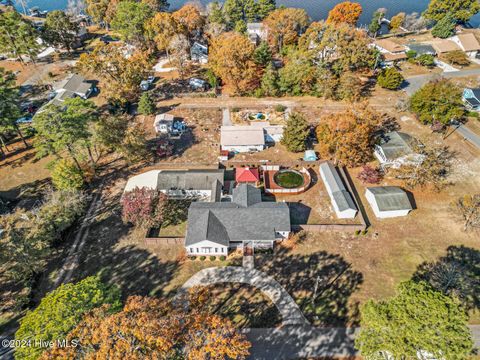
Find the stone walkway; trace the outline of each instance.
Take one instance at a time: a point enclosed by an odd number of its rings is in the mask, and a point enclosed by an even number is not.
[[[310,326],[299,307],[292,298],[278,282],[264,273],[254,269],[249,269],[241,267],[215,267],[202,270],[194,275],[182,286],[182,290],[186,290],[195,286],[206,286],[221,283],[233,282],[247,284],[252,286],[263,292],[276,306],[282,317],[282,322],[284,326],[289,325],[297,325]]]

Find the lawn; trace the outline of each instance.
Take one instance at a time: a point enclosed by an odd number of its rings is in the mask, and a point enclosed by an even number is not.
[[[304,181],[304,179],[302,175],[296,172],[290,170],[287,170],[278,172],[274,175],[274,179],[275,183],[284,188],[289,189],[297,188],[303,185]]]

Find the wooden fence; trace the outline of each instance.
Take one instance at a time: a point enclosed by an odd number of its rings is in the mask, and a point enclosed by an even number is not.
[[[177,245],[175,244],[183,245],[185,240],[185,238],[177,237],[145,237],[144,240],[144,244],[147,246],[169,245]]]

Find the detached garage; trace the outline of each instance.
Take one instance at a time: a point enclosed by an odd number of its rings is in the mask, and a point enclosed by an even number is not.
[[[410,201],[406,192],[399,187],[389,186],[377,187],[367,188],[365,195],[377,218],[389,218],[405,216],[413,209]]]

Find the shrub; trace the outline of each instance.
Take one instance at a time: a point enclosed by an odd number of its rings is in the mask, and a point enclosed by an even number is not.
[[[383,71],[382,72],[378,77],[377,80],[379,85],[383,88],[385,88],[391,90],[395,90],[399,89],[402,84],[404,80],[404,79],[401,73],[396,69],[392,67],[393,68],[388,68]]]
[[[373,168],[368,165],[365,165],[360,173],[358,174],[357,178],[363,182],[363,183],[372,184],[377,184],[382,180],[383,176],[379,168]]]
[[[151,115],[155,113],[156,109],[155,104],[150,94],[146,92],[141,95],[138,106],[138,111],[140,114],[147,115]]]
[[[362,235],[366,235],[368,232],[368,230],[366,229],[362,231]]]
[[[221,257],[220,255],[220,260],[223,261],[227,260],[226,259],[226,256],[222,255]]]
[[[412,59],[416,58],[417,54],[417,52],[413,50],[408,50],[406,53],[408,59]]]
[[[210,256],[209,259],[211,261],[215,261],[216,260],[216,256]]]
[[[356,230],[355,232],[355,236],[356,234],[357,236],[361,234],[361,231],[360,230]]]
[[[194,256],[188,256],[188,259],[192,261],[196,260],[196,257]]]
[[[274,109],[276,112],[280,112],[282,113],[286,111],[287,107],[281,104],[276,104],[278,105],[275,105]]]
[[[461,66],[466,66],[470,64],[470,62],[467,56],[464,51],[458,50],[457,51],[453,51],[446,54],[445,57],[448,63]]]
[[[201,261],[205,261],[206,259],[206,257],[205,256],[201,256],[200,259]]]
[[[145,188],[137,188],[125,193],[121,199],[122,209],[122,218],[125,223],[133,223],[135,226],[148,227],[160,226],[163,220],[164,215],[168,200],[167,196],[163,193]]]
[[[77,190],[81,189],[84,185],[84,180],[82,172],[72,161],[61,159],[55,163],[53,170],[51,174],[53,183],[56,189],[61,190]]]
[[[419,56],[414,60],[418,63],[418,64],[424,66],[428,67],[432,67],[435,66],[434,56],[430,54],[423,54]]]

